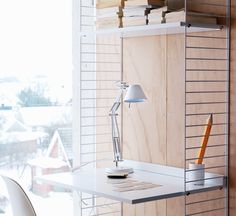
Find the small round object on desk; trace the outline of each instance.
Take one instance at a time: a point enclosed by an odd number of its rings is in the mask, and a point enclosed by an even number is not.
[[[115,167],[113,168],[106,168],[106,173],[107,177],[114,178],[125,178],[131,173],[133,173],[133,169],[132,168],[120,167]]]

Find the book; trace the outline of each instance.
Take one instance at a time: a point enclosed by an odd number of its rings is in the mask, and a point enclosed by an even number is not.
[[[129,7],[125,7],[123,10],[123,16],[127,16],[125,17],[132,16],[145,16],[146,14],[146,12],[147,6],[136,6],[132,7],[128,6]]]
[[[132,3],[136,3],[137,5],[134,4],[133,6],[129,5],[128,7],[125,3],[125,6],[123,10],[123,20],[122,18],[123,23],[123,27],[135,26],[140,25],[146,25],[147,21],[146,12],[147,14],[146,9],[149,8],[148,3],[147,5],[147,0],[128,0],[124,2],[126,3],[130,1]],[[143,3],[146,3],[146,5],[143,5]]]
[[[164,0],[128,0],[126,1],[125,2],[125,6],[137,6],[144,5],[142,6],[149,5],[158,6],[160,7],[165,5],[166,3],[166,1]]]
[[[167,3],[168,11],[176,11],[180,10],[185,7],[185,0],[168,0]]]
[[[123,27],[123,25],[122,18],[120,18],[117,16],[115,17],[105,18],[97,19],[96,22],[96,27],[97,29],[112,28],[118,28]]]
[[[165,20],[163,18],[163,12],[165,13],[167,10],[167,6],[162,7],[157,9],[152,9],[148,15],[148,24],[159,24],[165,22]]]
[[[167,11],[167,9],[168,11],[167,6],[164,6],[160,8],[154,8],[149,12],[152,14],[159,14],[163,12],[161,11]]]
[[[117,14],[121,13],[122,15],[122,7],[117,7],[118,6],[114,7],[111,7],[107,8],[97,9],[97,14],[96,18],[98,19],[107,17],[108,19],[112,17],[117,17]]]
[[[114,6],[116,7],[112,7],[97,9],[96,11],[96,15],[97,17],[105,15],[111,15],[111,16],[116,14],[118,11],[122,10],[122,7],[118,6]]]
[[[96,14],[97,12],[96,21],[96,25],[97,29],[106,28],[115,28],[122,27],[122,21],[121,19],[123,15],[122,8],[121,6],[115,6],[113,7],[97,8]]]
[[[143,6],[148,5],[148,1],[146,0],[128,0],[126,1],[125,2],[125,7],[127,7],[127,6],[129,7],[132,6],[130,7],[135,6]]]
[[[148,0],[148,4],[154,6],[162,7],[167,5],[167,2],[170,0]]]
[[[186,22],[191,23],[211,24],[217,24],[217,17],[214,17],[204,16],[204,14],[197,14],[191,13],[191,14],[186,16]],[[172,22],[184,22],[185,20],[185,11],[183,10],[180,11],[172,12],[166,14],[166,21],[167,23]]]
[[[146,16],[135,16],[133,17],[123,17],[122,22],[123,20],[123,27],[138,26],[142,26],[147,24]]]
[[[97,0],[96,4],[96,8],[99,9],[104,8],[115,7],[120,7],[118,6],[123,7],[124,7],[124,0]]]

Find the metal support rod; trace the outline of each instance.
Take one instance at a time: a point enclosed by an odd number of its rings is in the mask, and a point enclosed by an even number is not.
[[[128,85],[126,83],[122,82],[119,84],[120,90],[120,92],[112,106],[110,110],[111,121],[112,127],[112,140],[113,144],[114,160],[116,167],[118,167],[118,163],[123,160],[122,159],[121,147],[120,136],[119,128],[117,120],[117,115],[118,117],[117,111],[121,104],[121,100],[123,93],[123,91],[127,89],[128,87]]]

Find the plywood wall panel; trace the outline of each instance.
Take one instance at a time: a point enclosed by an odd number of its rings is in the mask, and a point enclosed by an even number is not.
[[[148,99],[147,102],[140,104],[133,104],[129,109],[127,104],[124,104],[123,122],[123,139],[124,157],[130,159],[154,163],[166,164],[166,158],[167,154],[166,149],[166,64],[166,36],[160,36],[156,37],[124,39],[124,80],[130,84],[141,84]],[[156,202],[152,202],[138,205],[124,205],[124,216],[162,215],[166,215],[166,200]]]
[[[180,34],[181,35],[168,35],[167,46],[167,82],[167,111],[166,109],[167,115],[167,165],[171,166],[182,167],[184,166],[184,134],[185,124],[184,120],[185,90],[185,76],[184,65],[185,61],[184,48],[184,35]]]
[[[124,80],[130,83],[139,83],[143,87],[148,99],[147,103],[136,105],[132,105],[130,110],[124,104],[124,126],[123,130],[124,144],[124,153],[126,158],[155,163],[165,164],[179,167],[183,167],[184,149],[184,94],[184,35],[173,35],[171,36],[161,36],[132,39],[125,39],[124,44]],[[183,197],[176,199],[172,199],[167,201],[169,207],[168,212],[165,212],[164,203],[156,202],[150,206],[150,204],[135,206],[124,206],[124,212],[132,212],[134,216],[147,211],[150,213],[144,215],[182,215],[183,211]],[[175,207],[175,211],[172,211],[173,204]],[[153,206],[163,206],[156,208]]]
[[[184,111],[185,97],[184,93],[185,89],[185,76],[184,65],[185,61],[184,48],[184,34],[178,35],[168,35],[167,38],[167,91],[167,131],[167,165],[170,166],[180,167],[184,167],[184,124],[185,126],[184,117]],[[178,197],[178,198],[167,199],[167,216],[184,215],[184,197]]]
[[[166,163],[166,36],[159,36],[157,37],[152,37],[129,39],[124,39],[124,81],[134,85],[136,83],[141,84],[148,99],[145,103],[131,105],[131,109],[124,103],[124,117],[123,115],[124,123],[123,127],[124,149],[124,154],[126,158],[130,158],[141,161],[164,164]]]
[[[133,205],[127,204],[123,204],[123,215],[126,216],[165,216],[166,214],[167,209],[166,208],[166,200],[159,200],[161,201],[150,202],[141,204]]]

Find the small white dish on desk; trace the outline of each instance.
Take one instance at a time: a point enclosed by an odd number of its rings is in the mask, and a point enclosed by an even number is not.
[[[120,174],[114,173],[106,173],[107,177],[110,178],[126,178],[128,175],[128,173],[118,173]]]
[[[127,177],[130,173],[133,173],[133,169],[132,168],[120,167],[115,167],[113,168],[106,168],[105,172],[106,172],[107,177],[112,177],[116,178],[114,177],[120,178],[118,177],[122,178],[123,176],[123,178]]]

